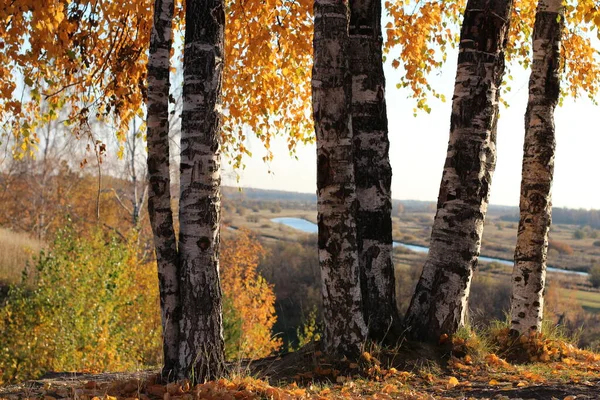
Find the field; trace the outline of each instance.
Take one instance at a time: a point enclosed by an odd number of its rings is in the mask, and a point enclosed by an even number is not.
[[[31,260],[32,256],[37,254],[44,246],[40,241],[33,239],[26,234],[13,232],[6,229],[0,228],[0,285],[10,283],[15,283],[19,281],[21,277],[21,272],[28,262]]]
[[[593,313],[600,314],[600,293],[596,292],[586,291],[582,290],[564,289],[560,289],[560,293],[563,298],[572,298],[576,299],[579,303],[585,310]]]
[[[280,202],[284,207],[274,208],[262,208],[255,204],[244,207],[229,207],[225,213],[224,222],[231,227],[250,229],[269,241],[278,240],[295,241],[307,235],[303,232],[272,221],[273,218],[285,217],[300,218],[316,223],[316,210],[296,207],[285,209],[285,202]],[[580,227],[572,225],[555,225],[551,231],[551,240],[565,244],[573,249],[573,254],[560,253],[551,248],[549,252],[549,265],[563,269],[588,270],[596,258],[600,258],[600,248],[593,245],[594,238],[575,239],[575,233]],[[500,213],[492,213],[486,222],[481,253],[486,256],[510,260],[513,256],[516,239],[517,223],[500,220]],[[561,297],[574,299],[584,310],[600,315],[600,291],[591,287],[586,276],[549,272],[547,279],[550,285],[560,287]],[[427,247],[434,215],[434,212],[416,212],[404,211],[393,216],[393,240]],[[403,283],[397,289],[401,311],[406,307],[422,266],[426,255],[397,247],[394,258],[397,278]],[[475,276],[475,284],[479,281],[488,281],[497,286],[509,284],[512,267],[498,263],[480,262],[478,271]]]
[[[556,268],[581,271],[586,271],[590,269],[593,263],[600,259],[600,247],[593,245],[597,240],[598,231],[588,228],[590,236],[580,239],[576,239],[576,232],[582,232],[581,227],[574,225],[552,225],[549,237],[551,242],[548,254],[548,265]],[[509,260],[513,259],[517,235],[517,223],[502,220],[500,215],[491,213],[486,219],[481,250],[481,255]],[[423,212],[411,213],[406,212],[398,216],[393,216],[394,239],[400,241],[427,246],[429,239],[434,216],[433,212],[427,213]]]

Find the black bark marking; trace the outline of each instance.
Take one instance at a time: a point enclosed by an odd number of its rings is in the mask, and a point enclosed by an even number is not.
[[[205,236],[203,236],[197,242],[199,247],[203,252],[211,248],[210,247],[211,242],[209,238]]]
[[[333,171],[332,171],[330,162],[327,151],[323,149],[322,151],[326,154],[321,154],[318,156],[317,163],[319,167],[317,170],[317,183],[318,187],[324,187],[328,186],[332,180]]]

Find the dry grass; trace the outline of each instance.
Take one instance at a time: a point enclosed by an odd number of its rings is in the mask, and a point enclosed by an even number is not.
[[[32,256],[36,254],[44,247],[43,243],[37,240],[30,238],[27,234],[14,232],[0,227],[0,283],[14,283],[20,280],[21,274],[27,263],[32,260]]]

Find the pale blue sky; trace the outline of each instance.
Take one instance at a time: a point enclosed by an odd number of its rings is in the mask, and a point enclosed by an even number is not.
[[[393,170],[392,193],[394,199],[437,200],[438,191],[447,147],[453,86],[456,69],[456,53],[451,53],[442,71],[430,80],[449,100],[445,103],[435,100],[431,100],[432,114],[419,113],[417,117],[413,117],[414,100],[407,98],[408,92],[395,87],[402,71],[393,70],[389,64],[385,66],[387,85],[387,102],[391,148],[390,157]],[[553,204],[558,207],[583,208],[600,208],[600,188],[597,175],[600,158],[600,108],[585,97],[574,101],[568,98],[556,113],[556,125],[557,145],[553,194]],[[518,205],[519,197],[525,110],[527,101],[529,72],[515,65],[510,72],[515,79],[511,82],[512,91],[505,97],[511,107],[501,109],[497,140],[498,161],[492,184],[491,203],[499,205]],[[316,189],[316,150],[314,145],[300,147],[297,153],[299,161],[288,157],[284,140],[276,140],[274,144],[275,159],[270,165],[273,174],[268,173],[268,168],[261,160],[264,151],[258,141],[251,140],[249,145],[254,157],[246,160],[246,169],[241,174],[239,186],[314,193]],[[230,175],[225,180],[226,184],[237,185]]]

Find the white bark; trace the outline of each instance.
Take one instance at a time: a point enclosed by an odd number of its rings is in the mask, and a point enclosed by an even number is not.
[[[453,100],[450,136],[438,201],[438,207],[433,226],[429,253],[407,313],[406,322],[414,339],[437,341],[442,334],[452,334],[464,324],[471,281],[479,254],[484,221],[487,210],[492,177],[496,160],[496,133],[499,89],[504,71],[504,50],[507,38],[512,0],[468,0],[462,28],[455,88]]]
[[[354,357],[359,355],[367,333],[362,313],[359,278],[355,220],[356,202],[352,148],[351,91],[351,77],[349,73],[347,55],[348,37],[347,24],[348,8],[343,0],[316,0],[314,5],[315,17],[313,87],[313,107],[317,145],[317,195],[318,199],[319,255],[322,277],[324,325],[324,347],[326,352]]]
[[[392,260],[391,185],[392,172],[389,157],[388,129],[385,98],[385,81],[382,58],[381,2],[376,0],[350,0],[349,42],[350,68],[352,76],[352,119],[354,151],[354,166],[358,207],[356,216],[360,274],[364,319],[368,326],[370,339],[395,344],[402,332],[396,305],[394,268]]]
[[[180,225],[179,248],[181,264],[181,293],[182,313],[179,351],[180,379],[192,376],[199,381],[218,378],[224,371],[224,342],[222,328],[222,298],[219,275],[220,182],[220,158],[219,139],[221,118],[220,110],[223,61],[224,9],[222,0],[187,0],[186,5],[186,27],[184,61],[184,75],[180,173],[180,202],[179,217]]]
[[[532,70],[529,85],[529,98],[525,121],[525,134],[520,207],[520,220],[515,253],[515,265],[513,271],[513,289],[511,303],[511,330],[516,334],[528,334],[540,331],[543,317],[548,235],[551,222],[551,189],[553,178],[555,146],[554,112],[560,93],[559,71],[560,63],[560,41],[565,18],[561,0],[539,0],[533,35],[533,53]]]
[[[178,272],[178,257],[171,204],[169,165],[168,121],[169,73],[169,58],[172,41],[172,22],[174,7],[173,0],[155,0],[153,26],[152,30],[148,64],[148,87],[147,120],[148,132],[147,136],[148,150],[147,164],[148,168],[148,210],[154,238],[158,269],[163,335],[163,348],[164,364],[162,374],[165,379],[173,378],[177,374],[180,312]]]

